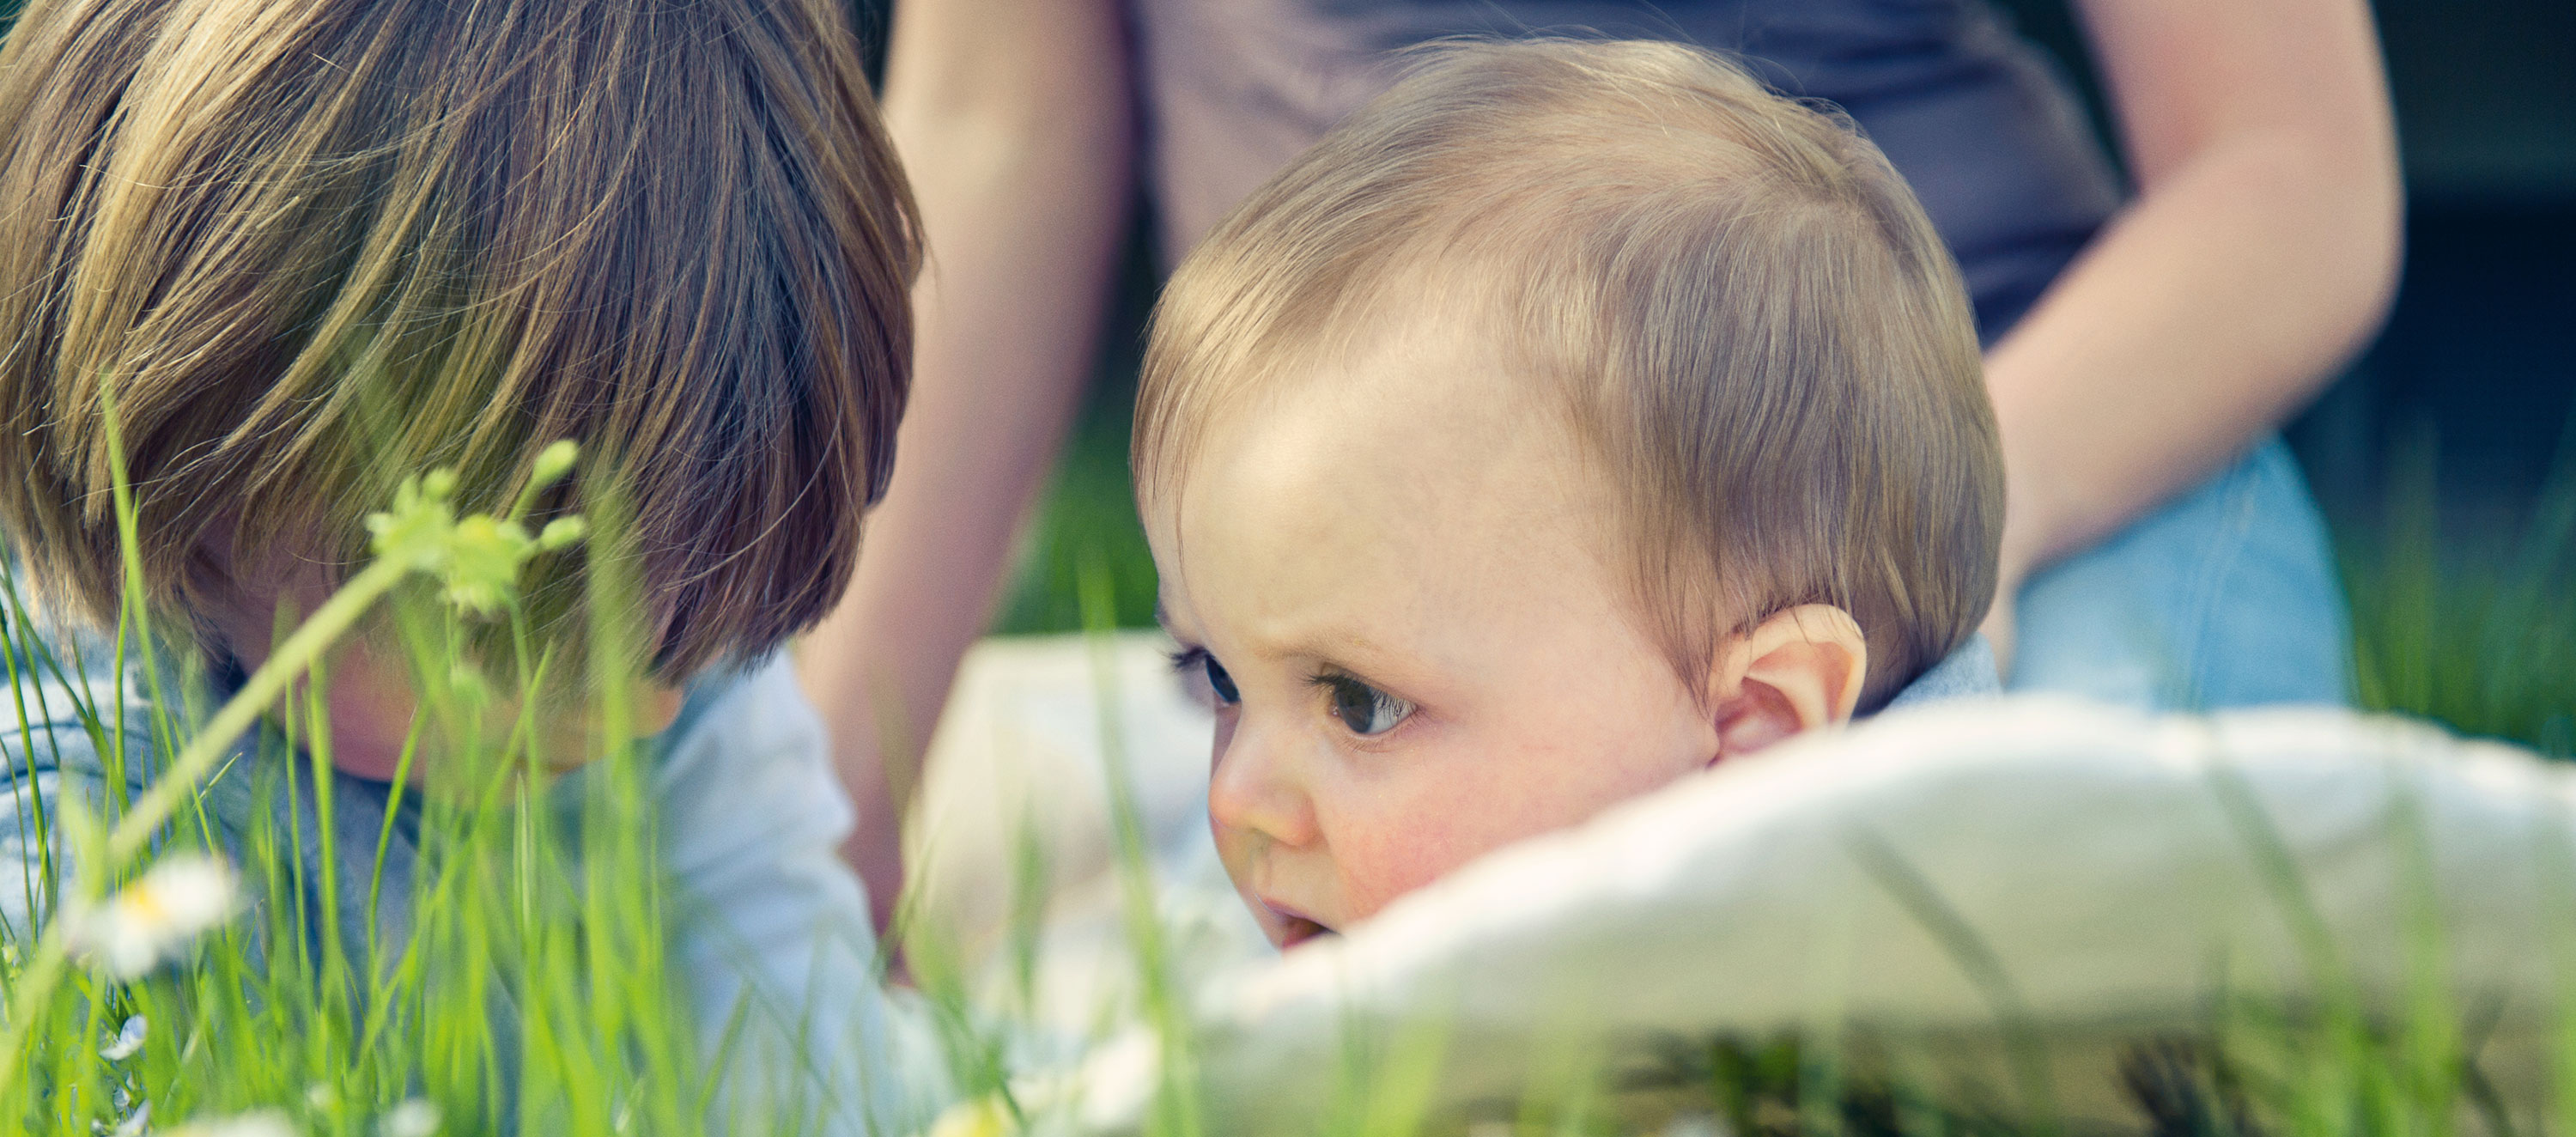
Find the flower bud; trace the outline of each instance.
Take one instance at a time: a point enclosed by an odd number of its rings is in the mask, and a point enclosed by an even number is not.
[[[540,548],[550,551],[567,547],[582,540],[587,534],[586,522],[580,516],[566,516],[551,521],[542,530],[537,541]]]
[[[561,439],[545,447],[534,460],[530,481],[532,486],[541,487],[550,485],[562,478],[572,470],[578,458],[578,446],[572,439]]]

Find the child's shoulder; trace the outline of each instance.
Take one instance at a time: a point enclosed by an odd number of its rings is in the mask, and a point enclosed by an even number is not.
[[[114,636],[13,602],[0,615],[5,622],[5,641],[0,647],[0,775],[0,939],[29,935],[39,914],[38,897],[49,894],[45,873],[63,874],[66,851],[57,837],[65,801],[75,798],[91,809],[102,808],[117,780],[137,789],[149,778],[156,713],[150,694],[156,679],[176,680],[151,652],[120,653]]]
[[[14,604],[0,614],[6,645],[0,645],[0,700],[0,757],[11,780],[20,780],[37,771],[64,770],[103,777],[106,768],[126,768],[125,758],[147,759],[156,716],[155,690],[179,705],[189,702],[183,680],[167,652],[120,645],[114,635],[83,623],[54,617],[42,609]],[[138,785],[146,771],[139,760],[129,776]]]
[[[1917,677],[1897,693],[1883,709],[1890,710],[1956,699],[2004,694],[1998,659],[1989,641],[1982,633],[1972,635],[1949,655]]]
[[[681,712],[662,736],[654,783],[668,822],[666,854],[685,878],[693,867],[764,862],[782,849],[833,848],[850,832],[853,813],[834,771],[822,722],[798,682],[791,658],[781,651],[749,665],[722,667],[691,681]]]

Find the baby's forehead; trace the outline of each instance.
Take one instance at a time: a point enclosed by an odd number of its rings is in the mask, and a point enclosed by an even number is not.
[[[1422,247],[1378,260],[1374,270],[1348,280],[1329,306],[1277,311],[1259,336],[1237,342],[1242,354],[1186,375],[1189,398],[1174,399],[1137,461],[1139,500],[1151,535],[1178,528],[1183,505],[1234,508],[1249,501],[1279,507],[1399,510],[1452,529],[1481,516],[1489,505],[1580,495],[1603,519],[1616,512],[1603,489],[1608,473],[1564,379],[1576,369],[1553,330],[1512,326],[1533,283],[1513,275],[1519,267],[1449,250]]]
[[[1489,356],[1438,344],[1390,342],[1385,350],[1356,357],[1347,367],[1324,369],[1214,418],[1157,507],[1156,524],[1174,541],[1220,541],[1269,547],[1277,556],[1364,558],[1429,555],[1432,545],[1503,550],[1549,540],[1596,545],[1609,536],[1603,520],[1616,513],[1607,479],[1575,441],[1564,418],[1511,393]]]
[[[1370,471],[1405,477],[1485,467],[1505,458],[1574,457],[1582,451],[1554,384],[1499,341],[1487,320],[1449,305],[1427,305],[1382,311],[1367,327],[1282,347],[1257,379],[1240,385],[1232,397],[1205,405],[1189,468],[1194,472],[1217,453],[1259,454],[1266,462],[1301,465],[1321,458],[1348,476]]]
[[[1349,644],[1379,633],[1409,642],[1452,641],[1463,629],[1588,597],[1619,595],[1621,558],[1606,519],[1616,516],[1605,483],[1578,464],[1553,427],[1534,428],[1484,408],[1438,397],[1444,384],[1434,379],[1385,390],[1386,399],[1296,398],[1218,427],[1191,461],[1179,497],[1149,519],[1165,602],[1184,636],[1231,655],[1341,658]]]

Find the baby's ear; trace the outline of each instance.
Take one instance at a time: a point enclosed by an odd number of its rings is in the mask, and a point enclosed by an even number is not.
[[[1726,642],[1711,674],[1711,708],[1720,748],[1712,762],[1760,749],[1813,728],[1849,721],[1861,693],[1867,669],[1866,642],[1855,620],[1841,607],[1810,603],[1778,611],[1749,632]]]

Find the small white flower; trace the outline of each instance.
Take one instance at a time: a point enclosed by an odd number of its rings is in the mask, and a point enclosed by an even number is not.
[[[413,1098],[399,1103],[381,1117],[377,1126],[379,1137],[433,1137],[438,1131],[442,1119],[438,1106],[424,1099]]]
[[[145,1016],[135,1015],[126,1019],[120,1027],[116,1035],[101,1051],[101,1057],[110,1062],[122,1062],[139,1052],[147,1037],[148,1022]]]
[[[1095,1049],[1076,1074],[1081,1114],[1085,1129],[1113,1128],[1122,1119],[1142,1116],[1161,1085],[1164,1074],[1161,1041],[1153,1031],[1140,1027],[1132,1027]]]
[[[314,1082],[308,1086],[305,1095],[306,1104],[313,1111],[319,1113],[328,1113],[334,1111],[338,1104],[337,1091],[326,1082]]]
[[[298,1137],[297,1131],[282,1112],[272,1109],[263,1109],[226,1118],[207,1120],[194,1120],[169,1130],[161,1131],[162,1137]]]
[[[74,954],[91,961],[118,979],[135,979],[209,929],[228,919],[238,907],[240,890],[236,875],[225,862],[207,855],[191,853],[165,858],[95,909],[73,909],[65,912],[67,942]]]
[[[1016,1131],[1010,1116],[996,1097],[988,1096],[955,1104],[942,1113],[928,1130],[927,1137],[1011,1137]]]
[[[149,1132],[150,1102],[144,1102],[134,1112],[122,1120],[110,1133],[110,1137],[142,1137]]]

